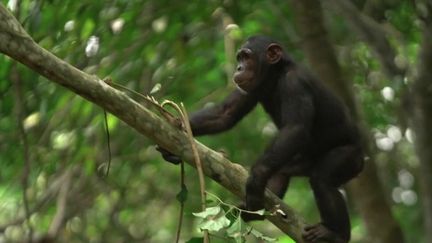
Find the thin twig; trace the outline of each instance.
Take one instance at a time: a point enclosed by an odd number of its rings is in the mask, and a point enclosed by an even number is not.
[[[180,103],[182,111],[182,117],[184,126],[185,126],[189,141],[193,152],[194,158],[196,165],[199,178],[200,187],[201,199],[201,203],[203,212],[206,208],[206,199],[205,184],[204,173],[202,168],[202,164],[196,146],[193,136],[190,124],[188,115],[183,103]],[[209,234],[207,230],[204,230],[204,243],[208,243],[209,241]]]
[[[248,213],[261,215],[261,213],[257,213],[263,210],[251,211],[240,208],[237,206],[227,203],[223,202],[219,197],[214,194],[210,193],[211,192],[206,191],[206,194],[214,198],[218,201],[218,203],[229,207],[237,210],[241,212],[243,212]]]
[[[198,174],[200,186],[201,202],[203,212],[206,208],[206,197],[205,186],[204,173],[202,168],[202,164],[196,146],[193,136],[189,121],[188,115],[183,103],[180,103],[181,108],[175,103],[171,101],[167,100],[163,102],[160,106],[164,108],[165,105],[170,105],[179,112],[181,116],[182,122],[186,131],[191,147],[193,153],[194,159]],[[203,233],[204,243],[209,243],[209,234],[207,230],[204,230]]]
[[[157,108],[162,115],[171,123],[175,123],[175,119],[173,115],[163,107],[166,105],[173,107],[180,115],[184,124],[189,123],[188,118],[184,118],[184,113],[177,104],[171,101],[165,101],[161,104],[152,97],[151,96],[147,96],[128,88],[120,84],[115,83],[109,78],[105,78],[104,82],[117,89],[120,90],[129,92],[139,97],[144,101],[152,105]],[[184,200],[180,200],[180,205],[179,220],[176,235],[176,243],[179,243],[180,237],[183,221],[184,213]],[[184,161],[181,161],[181,173],[180,177],[181,193],[183,193],[185,188],[186,188],[184,180],[185,175],[184,166]],[[107,130],[108,144],[109,146],[109,138],[108,129]],[[105,117],[105,121],[107,122],[106,116],[106,110],[104,110]],[[106,123],[106,129],[109,125]]]
[[[106,110],[104,108],[104,118],[106,134],[107,141],[108,157],[108,162],[106,171],[106,175],[104,176],[108,177],[111,165],[112,155],[111,149],[110,136],[108,124],[108,119]]]
[[[176,236],[176,243],[178,243],[180,239],[180,235],[183,221],[184,214],[184,200],[180,199],[180,206],[179,219],[177,231]],[[180,193],[184,193],[184,189],[186,188],[184,180],[185,176],[184,163],[183,159],[180,164],[180,171],[181,169],[180,176],[180,181],[181,189]]]

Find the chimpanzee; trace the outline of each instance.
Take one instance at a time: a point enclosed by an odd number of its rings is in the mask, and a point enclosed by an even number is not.
[[[346,205],[338,187],[355,177],[363,168],[363,153],[359,133],[355,124],[349,117],[343,104],[325,85],[294,63],[278,42],[264,36],[255,36],[249,38],[237,53],[238,66],[232,78],[237,87],[221,104],[195,112],[191,115],[190,122],[194,136],[217,133],[230,129],[260,102],[279,130],[275,138],[253,165],[246,186],[246,195],[244,207],[248,210],[258,210],[264,208],[263,202],[265,186],[281,198],[285,195],[291,176],[307,176],[309,180],[323,222],[305,228],[303,238],[309,242],[325,241],[332,242],[348,242],[350,238],[350,222]],[[178,164],[179,158],[160,148],[165,159]],[[241,214],[245,220],[255,219],[252,214]]]

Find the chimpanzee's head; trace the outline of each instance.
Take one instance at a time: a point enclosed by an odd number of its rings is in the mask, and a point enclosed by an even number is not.
[[[276,76],[268,72],[278,72],[278,69],[274,70],[271,67],[279,67],[279,72],[284,69],[279,64],[285,65],[289,63],[289,58],[279,43],[266,36],[254,36],[247,39],[247,40],[238,51],[236,56],[238,64],[235,72],[233,76],[233,80],[238,88],[245,93],[249,93],[255,90],[261,83],[265,82],[269,75]]]

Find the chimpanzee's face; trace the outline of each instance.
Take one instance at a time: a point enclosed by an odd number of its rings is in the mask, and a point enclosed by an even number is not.
[[[256,89],[262,81],[261,79],[269,74],[265,73],[268,71],[270,66],[277,64],[281,59],[283,54],[283,50],[278,44],[274,43],[265,44],[257,42],[256,40],[248,40],[239,50],[236,55],[237,63],[237,67],[235,72],[233,76],[233,80],[239,90],[245,93],[250,93]]]
[[[238,64],[235,72],[233,78],[233,80],[239,89],[247,93],[251,92],[257,85],[257,71],[258,67],[257,62],[257,57],[251,49],[243,47],[238,52],[236,57]]]

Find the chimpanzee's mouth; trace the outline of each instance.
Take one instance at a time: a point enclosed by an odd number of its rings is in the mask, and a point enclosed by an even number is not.
[[[246,82],[241,82],[239,83],[234,80],[233,81],[233,82],[239,91],[243,94],[247,94],[248,92],[245,90],[243,84]]]

